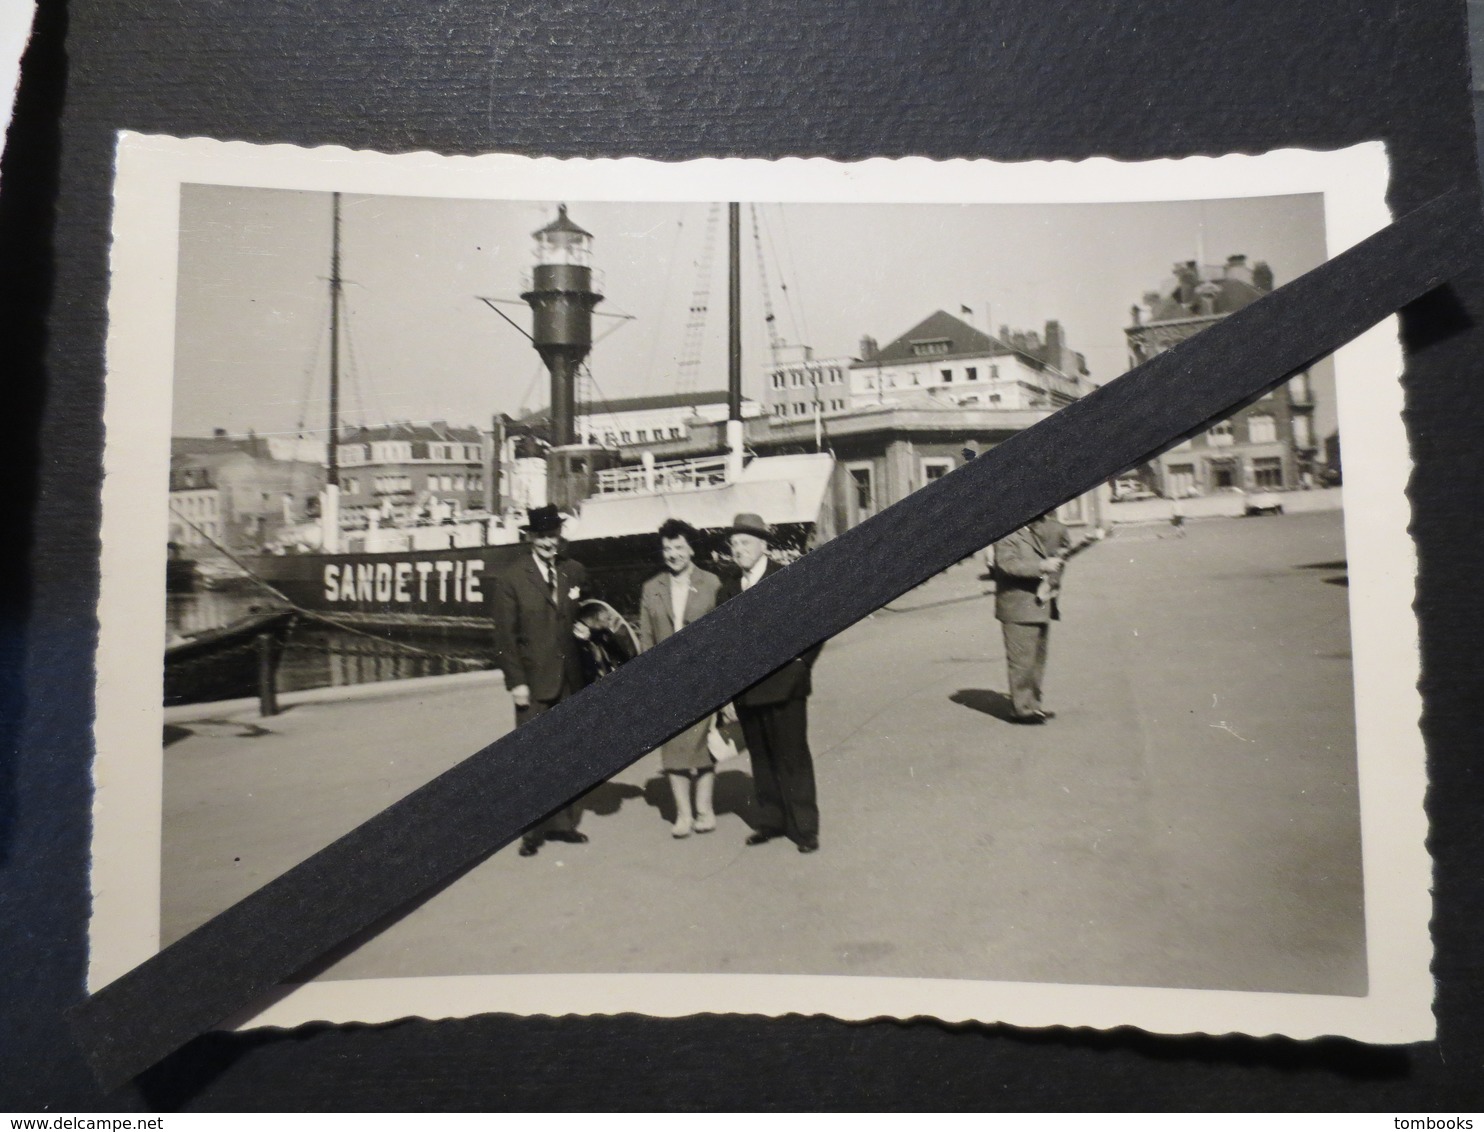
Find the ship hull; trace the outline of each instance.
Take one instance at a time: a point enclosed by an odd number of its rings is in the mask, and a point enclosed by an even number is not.
[[[495,579],[530,554],[527,544],[511,544],[453,550],[263,556],[246,561],[249,569],[299,608],[362,626],[426,628],[492,625]],[[586,568],[589,580],[584,596],[603,599],[631,619],[637,616],[642,583],[661,569],[657,535],[645,533],[573,541],[563,552]],[[721,574],[730,568],[721,551],[722,536],[716,532],[697,556],[698,564]],[[810,533],[806,526],[781,528],[779,544],[787,552],[804,549]]]

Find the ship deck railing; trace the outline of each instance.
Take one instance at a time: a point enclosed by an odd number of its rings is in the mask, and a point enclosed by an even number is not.
[[[688,460],[655,463],[649,466],[640,465],[601,470],[597,473],[596,494],[601,495],[649,494],[698,490],[726,483],[726,457],[708,457]]]

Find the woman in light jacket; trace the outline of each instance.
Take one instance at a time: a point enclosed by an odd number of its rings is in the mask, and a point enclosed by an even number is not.
[[[646,651],[713,609],[716,605],[720,578],[693,563],[700,541],[698,531],[682,521],[670,518],[659,528],[660,548],[665,569],[647,581],[642,589],[639,625],[640,648]],[[662,764],[672,791],[677,810],[671,836],[679,838],[715,830],[714,795],[715,774],[707,742],[709,716],[666,742],[661,748]]]

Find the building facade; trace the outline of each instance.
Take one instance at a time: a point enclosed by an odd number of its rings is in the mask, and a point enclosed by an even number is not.
[[[215,542],[230,550],[256,551],[261,548],[283,529],[317,514],[317,498],[326,481],[323,465],[305,460],[276,458],[269,438],[255,436],[233,437],[219,429],[210,437],[173,437],[170,476],[171,498],[170,541],[199,548]],[[215,504],[209,502],[209,492],[215,492]],[[207,527],[202,520],[214,521],[215,527]],[[216,532],[207,539],[208,529]]]
[[[953,404],[920,389],[915,396],[904,396],[892,404],[868,407],[836,416],[827,422],[826,442],[836,461],[829,503],[829,528],[837,532],[853,527],[1050,415],[1053,409],[1005,409]],[[748,448],[760,455],[812,450],[814,427],[809,420],[788,421],[770,417],[753,423],[747,433]],[[1058,516],[1070,526],[1089,530],[1103,525],[1105,488],[1074,499],[1058,509]]]
[[[643,450],[656,445],[686,441],[691,427],[710,425],[726,420],[728,415],[728,394],[724,390],[654,395],[578,405],[576,415],[576,432],[580,440],[628,453],[635,458]],[[543,408],[516,421],[519,428],[538,432],[550,425],[550,410]],[[742,404],[743,420],[762,415],[763,405],[744,397]]]
[[[1226,491],[1282,490],[1313,485],[1317,450],[1313,419],[1315,407],[1310,375],[1304,371],[1224,420],[1157,457],[1141,472],[1154,490],[1169,498],[1182,498]],[[1132,324],[1125,329],[1131,367],[1139,365],[1260,298],[1275,286],[1271,269],[1261,261],[1249,264],[1245,255],[1231,255],[1224,265],[1204,265],[1191,260],[1174,266],[1174,278],[1132,308]]]
[[[487,451],[485,435],[472,426],[451,426],[442,421],[423,423],[404,422],[370,428],[362,427],[343,431],[338,451],[342,525],[352,530],[376,520],[407,522],[441,511],[450,515],[484,508]]]
[[[217,488],[210,468],[203,466],[185,466],[171,469],[169,483],[169,543],[179,548],[195,550],[221,542],[227,537],[222,522],[221,492]]]
[[[837,358],[815,359],[807,346],[789,349],[788,354],[769,367],[765,377],[763,412],[772,420],[813,420],[816,416],[833,415],[848,411],[851,407],[850,367],[856,362],[854,358]]]
[[[862,339],[861,357],[849,365],[849,399],[851,409],[897,403],[911,394],[927,393],[950,405],[1006,410],[1057,409],[1077,399],[1092,389],[1084,357],[1069,348],[1060,322],[1047,321],[1044,335],[1002,327],[998,336],[992,336],[940,309],[882,348],[871,338]]]

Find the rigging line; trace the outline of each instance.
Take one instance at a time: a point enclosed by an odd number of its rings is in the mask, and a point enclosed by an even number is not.
[[[301,463],[298,456],[297,442],[302,439],[306,431],[309,412],[309,405],[321,350],[328,336],[327,332],[330,319],[328,308],[322,314],[318,329],[313,344],[309,361],[305,369],[298,409],[299,411],[295,429],[296,449],[290,472],[289,485],[292,493],[297,493],[299,485],[298,479]]]
[[[656,321],[646,373],[652,377],[655,371],[661,344],[664,339],[665,317],[670,308],[670,291],[674,275],[678,252],[685,225],[684,208],[681,219],[676,222],[674,237],[667,260],[666,274],[661,294],[660,316]]]
[[[787,214],[783,206],[779,205],[779,214],[783,232],[784,245],[788,255],[790,276],[797,281],[800,276],[793,255],[793,244],[791,234],[788,227]],[[804,305],[801,299],[798,317],[804,343],[813,345],[804,311]],[[782,268],[780,263],[780,274]]]
[[[361,397],[363,388],[366,403],[362,403],[363,422],[368,408],[376,409],[386,423],[391,423],[386,406],[370,373],[362,373],[355,345],[355,340],[350,331],[350,321],[348,317],[344,320],[344,329],[348,360],[351,367],[354,391]]]
[[[305,369],[299,404],[299,415],[297,421],[297,431],[301,433],[306,430],[309,411],[309,405],[321,351],[328,337],[329,311],[323,311],[314,340],[309,361]]]
[[[778,333],[777,320],[772,301],[760,228],[759,207],[754,203],[749,206],[751,215],[753,240],[757,262],[760,295],[769,345],[771,366],[776,370],[780,361],[780,351],[783,344]]]
[[[500,301],[481,296],[476,296],[517,331],[534,344],[534,338],[530,333],[499,309],[496,303]]]
[[[704,239],[696,265],[697,273],[681,347],[676,360],[676,393],[694,393],[698,384],[704,347],[707,316],[709,311],[712,268],[715,254],[722,208],[721,203],[712,203],[707,214]]]
[[[802,330],[799,317],[794,307],[791,293],[784,277],[783,259],[778,252],[773,230],[764,217],[762,227],[773,259],[778,268],[780,287],[784,305],[788,312],[793,333],[793,341],[805,345],[810,345]]]
[[[597,337],[593,341],[591,345],[594,347],[616,332],[624,327],[625,322],[616,322]],[[631,320],[634,316],[628,316]]]
[[[345,367],[344,371],[352,398],[359,417],[361,427],[368,427],[368,416],[366,412],[365,402],[360,388],[358,368],[355,364],[349,344],[349,337],[346,333],[345,338],[347,346]],[[340,423],[342,430],[346,423],[342,416]]]
[[[588,405],[590,417],[597,415],[591,412],[593,407],[601,406],[604,411],[603,415],[607,416],[612,423],[617,424],[617,417],[611,402],[602,391],[588,364],[585,360],[581,367],[581,371],[594,390],[594,398]]]
[[[544,371],[544,363],[538,361],[532,376],[519,402],[518,407],[523,417],[529,412],[529,398],[534,387]]]
[[[343,631],[387,645],[434,658],[472,663],[484,663],[475,659],[423,649],[364,631],[331,615],[308,609],[299,605],[248,566],[238,557],[189,517],[179,512],[175,512],[176,517],[182,519],[241,570],[245,576],[279,600],[289,609],[309,619],[323,622]]]

